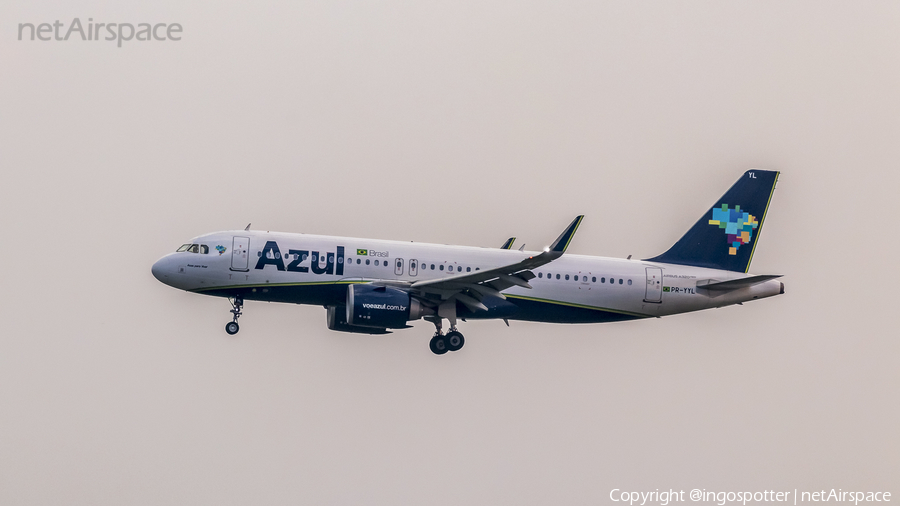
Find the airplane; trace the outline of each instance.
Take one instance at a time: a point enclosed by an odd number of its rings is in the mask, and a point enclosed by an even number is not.
[[[233,318],[224,328],[229,335],[237,334],[245,300],[325,306],[327,328],[340,332],[379,334],[410,327],[409,322],[424,318],[436,327],[428,346],[435,355],[460,350],[466,341],[458,326],[459,321],[494,319],[560,323],[604,323],[652,318],[738,304],[785,293],[781,275],[751,275],[749,268],[779,175],[778,171],[748,170],[670,249],[655,257],[639,260],[565,254],[584,216],[577,216],[552,244],[541,251],[512,250],[515,237],[508,239],[500,249],[249,230],[232,230],[198,236],[153,264],[151,274],[162,283],[188,292],[228,298]],[[448,333],[443,333],[443,320],[449,324]]]

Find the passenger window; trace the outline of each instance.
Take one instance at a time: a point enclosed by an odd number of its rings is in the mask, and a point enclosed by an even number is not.
[[[188,250],[190,248],[191,244],[184,244],[175,251],[178,252],[184,252]]]
[[[379,265],[379,260],[376,259],[374,262],[374,265],[377,266]]]
[[[628,285],[632,285],[632,281],[630,278],[627,282]]]
[[[444,266],[443,264],[439,266],[439,270],[443,271],[444,270]]]
[[[471,272],[471,267],[467,267],[466,270],[466,272]]]
[[[543,278],[543,273],[541,272],[540,271],[538,277],[541,278]]]
[[[367,264],[365,265],[370,265],[370,260],[368,259],[366,259],[365,263]]]
[[[462,267],[461,266],[457,266],[457,272],[461,272],[462,271]]]
[[[621,284],[619,285],[623,284],[623,280],[621,277],[618,281],[618,284]]]
[[[360,264],[361,263],[361,259],[357,258],[356,260],[356,264]],[[304,256],[305,258],[305,255]]]
[[[592,277],[592,282],[596,282],[596,277]]]
[[[556,279],[560,279],[560,274],[556,274]]]
[[[570,277],[567,273],[565,276],[565,280],[569,280],[570,278]]]
[[[601,283],[605,283],[606,282],[606,278],[605,277],[601,277]]]
[[[431,264],[430,267],[431,270],[434,270],[435,268],[435,264]]]

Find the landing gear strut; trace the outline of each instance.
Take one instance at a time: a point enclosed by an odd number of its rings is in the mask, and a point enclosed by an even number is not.
[[[242,309],[243,301],[242,297],[239,295],[228,299],[232,306],[232,310],[230,311],[233,315],[233,319],[232,322],[227,323],[224,330],[230,335],[234,335],[238,333],[239,329],[238,320],[242,313]]]

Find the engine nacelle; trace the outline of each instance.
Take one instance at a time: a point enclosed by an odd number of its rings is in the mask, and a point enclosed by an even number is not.
[[[417,319],[426,314],[434,312],[422,306],[417,299],[411,298],[407,292],[395,288],[383,286],[376,286],[368,284],[348,285],[346,311],[346,320],[349,325],[365,327],[388,328],[405,328],[409,320]]]
[[[368,327],[356,326],[348,324],[346,320],[347,311],[345,306],[327,306],[327,328],[334,331],[353,333],[370,334],[386,334],[390,332],[384,328]]]

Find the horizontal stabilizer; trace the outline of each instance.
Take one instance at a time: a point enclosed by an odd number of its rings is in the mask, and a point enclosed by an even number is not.
[[[713,291],[730,291],[751,286],[781,277],[781,275],[758,275],[748,277],[724,281],[720,281],[712,279],[704,280],[697,281],[697,288]]]

